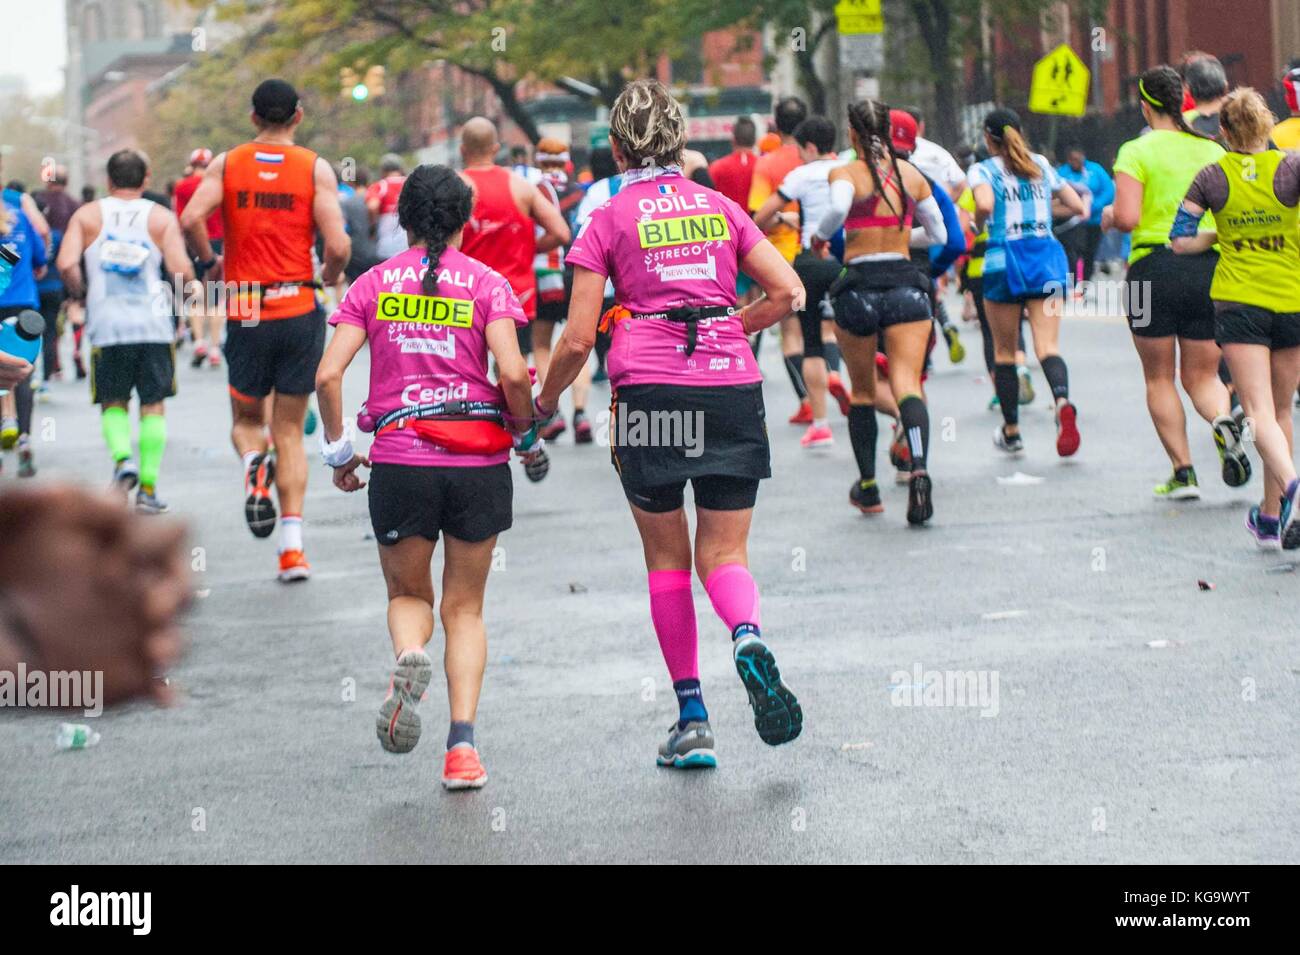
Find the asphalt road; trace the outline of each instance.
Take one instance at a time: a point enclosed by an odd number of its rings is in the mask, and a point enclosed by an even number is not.
[[[183,702],[168,711],[135,704],[96,719],[103,742],[83,752],[56,751],[56,713],[0,711],[0,862],[826,862],[1279,863],[1300,861],[1296,560],[1257,552],[1241,525],[1260,483],[1235,491],[1221,485],[1208,427],[1195,424],[1193,444],[1205,499],[1172,506],[1149,493],[1168,471],[1145,410],[1141,374],[1126,328],[1116,321],[1070,319],[1062,335],[1084,441],[1076,460],[1057,460],[1045,390],[1023,416],[1028,455],[1015,463],[996,458],[977,331],[962,327],[970,355],[961,367],[940,358],[930,385],[936,518],[926,530],[905,527],[905,488],[886,485],[887,514],[865,519],[846,503],[854,468],[842,418],[831,451],[805,453],[785,421],[793,402],[771,342],[765,352],[774,477],[761,490],[750,549],[768,638],[806,711],[803,737],[776,750],[760,742],[729,657],[728,637],[696,583],[704,691],[718,738],[719,769],[687,774],[656,769],[654,751],[676,711],[651,626],[640,546],[604,449],[558,442],[549,479],[535,486],[516,473],[516,519],[488,588],[489,661],[477,736],[492,781],[480,793],[444,794],[437,782],[446,712],[440,675],[423,707],[426,739],[407,757],[382,752],[372,726],[390,668],[383,588],[362,495],[343,496],[313,464],[306,511],[311,583],[287,588],[274,582],[275,541],[255,541],[242,524],[240,467],[228,444],[224,373],[182,368],[160,491],[190,524],[202,557],[188,654],[173,676]],[[40,477],[106,481],[110,469],[84,385],[63,381],[38,407]],[[917,671],[974,672],[988,694],[973,705],[923,697],[905,707]],[[359,366],[347,381],[348,406],[359,404],[365,375]]]

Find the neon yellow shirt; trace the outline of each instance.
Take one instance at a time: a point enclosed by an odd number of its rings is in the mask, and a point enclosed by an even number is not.
[[[1286,154],[1278,149],[1254,154],[1228,153],[1218,161],[1228,180],[1228,199],[1216,218],[1221,255],[1211,287],[1211,298],[1217,301],[1237,302],[1279,312],[1300,312],[1300,207],[1286,207],[1274,193],[1273,184],[1278,167]]]
[[[1129,259],[1130,265],[1142,259],[1156,247],[1167,245],[1176,213],[1196,174],[1207,165],[1218,161],[1224,154],[1223,148],[1211,140],[1174,130],[1153,130],[1121,146],[1114,167],[1115,175],[1126,174],[1143,185],[1142,207],[1139,222],[1132,234],[1132,248]],[[1202,231],[1214,231],[1213,216],[1207,213],[1200,226]]]

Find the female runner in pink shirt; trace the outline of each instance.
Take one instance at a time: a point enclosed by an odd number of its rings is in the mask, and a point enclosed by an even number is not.
[[[424,649],[434,630],[431,560],[440,531],[446,547],[440,615],[446,631],[445,665],[451,718],[442,782],[449,789],[480,788],[488,779],[474,744],[474,721],[487,655],[482,611],[485,585],[496,537],[512,523],[512,477],[507,463],[512,444],[528,462],[541,448],[532,419],[530,374],[518,347],[516,327],[527,325],[520,305],[504,277],[459,251],[462,230],[473,205],[470,187],[448,167],[424,165],[405,180],[397,211],[411,247],[367,271],[354,283],[330,322],[336,329],[318,369],[316,385],[323,426],[322,455],[334,469],[334,484],[349,493],[366,486],[355,473],[360,465],[370,468],[369,510],[389,597],[387,617],[397,664],[376,724],[380,742],[389,752],[407,753],[419,742],[420,719],[415,709],[432,676],[432,663]],[[343,427],[342,377],[355,355],[368,342],[370,353],[369,392],[357,426],[376,435],[366,456],[354,453]],[[500,386],[489,380],[488,352],[496,361]],[[515,422],[528,429],[519,437]]]
[[[747,540],[759,482],[771,474],[760,374],[746,337],[803,308],[804,290],[795,272],[737,204],[681,175],[686,126],[680,106],[659,82],[641,79],[625,88],[610,113],[610,144],[624,176],[621,191],[593,213],[570,248],[567,259],[575,268],[568,322],[556,348],[535,408],[539,417],[554,413],[560,395],[584,367],[596,336],[606,278],[613,282],[617,307],[608,314],[614,331],[607,361],[612,391],[611,452],[642,539],[649,580],[651,618],[679,701],[679,715],[657,757],[664,767],[715,766],[714,739],[701,693],[691,575],[692,561],[716,611],[732,636],[734,661],[749,696],[760,738],[773,746],[793,740],[801,731],[802,712],[760,634],[759,596],[747,564]],[[767,296],[742,309],[735,308],[738,268],[759,283]],[[698,528],[693,547],[683,506],[686,482],[692,483]]]

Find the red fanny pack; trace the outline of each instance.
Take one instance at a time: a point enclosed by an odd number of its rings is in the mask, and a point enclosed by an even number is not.
[[[487,455],[509,450],[513,445],[512,437],[503,425],[494,420],[452,420],[433,418],[400,420],[379,430],[378,435],[409,425],[419,436],[447,450],[458,453]]]

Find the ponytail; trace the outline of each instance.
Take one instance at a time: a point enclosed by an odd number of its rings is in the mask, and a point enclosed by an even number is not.
[[[1184,133],[1201,138],[1213,140],[1213,138],[1197,130],[1188,124],[1182,113],[1183,87],[1182,78],[1172,66],[1160,65],[1146,71],[1138,79],[1138,91],[1142,99],[1154,112],[1172,119],[1179,130]]]
[[[850,105],[848,112],[849,123],[865,156],[858,157],[866,166],[872,180],[875,191],[888,206],[898,221],[900,230],[905,229],[904,212],[895,208],[879,172],[879,165],[887,159],[893,170],[893,178],[905,210],[907,199],[897,155],[892,144],[891,128],[888,106],[877,100],[870,99]]]
[[[473,194],[468,184],[455,172],[446,166],[425,164],[417,167],[404,182],[398,203],[398,224],[410,232],[414,241],[425,245],[428,264],[422,283],[422,293],[432,296],[437,292],[437,266],[451,239],[468,222],[473,204]]]
[[[1012,126],[1005,126],[999,139],[1002,155],[1010,171],[1019,179],[1034,180],[1042,177],[1042,170],[1031,154],[1021,132]]]

